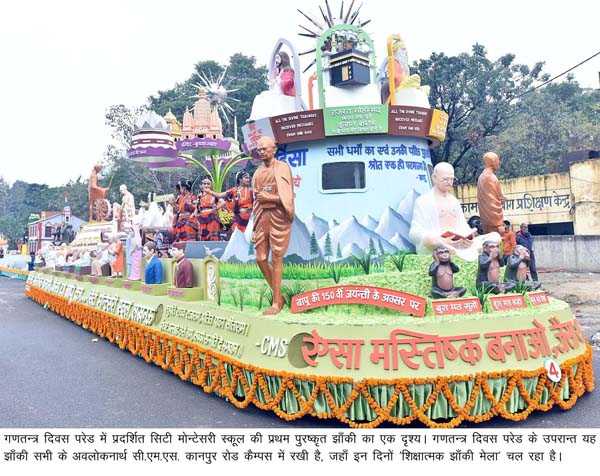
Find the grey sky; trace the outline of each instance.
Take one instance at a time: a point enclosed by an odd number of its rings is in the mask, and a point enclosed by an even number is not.
[[[208,2],[204,1],[44,1],[4,2],[0,19],[0,103],[5,111],[0,117],[2,143],[0,174],[11,182],[17,179],[58,185],[80,175],[87,176],[92,165],[101,158],[107,138],[103,114],[107,105],[121,103],[132,105],[142,104],[149,95],[186,79],[191,73],[195,62],[205,58],[226,62],[230,55],[237,52],[256,56],[259,64],[265,64],[276,40],[281,36],[290,39],[300,51],[311,48],[310,39],[297,36],[298,23],[304,24],[295,7],[317,14],[320,0],[305,0],[293,2],[270,0]],[[508,52],[515,53],[520,63],[546,62],[545,71],[551,74],[559,73],[600,49],[598,26],[600,3],[575,0],[569,2],[508,0],[497,2],[438,1],[418,2],[365,0],[362,17],[373,19],[366,29],[373,35],[379,60],[384,55],[386,35],[399,32],[406,41],[411,61],[428,56],[433,50],[453,54],[468,51],[474,42],[484,44],[493,58]],[[583,86],[598,88],[599,56],[574,72],[577,79]],[[339,5],[338,0],[331,0],[332,5]]]

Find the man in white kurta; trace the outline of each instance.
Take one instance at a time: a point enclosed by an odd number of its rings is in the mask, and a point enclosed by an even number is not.
[[[499,242],[500,236],[496,233],[476,237],[477,230],[469,227],[464,216],[460,203],[452,193],[454,180],[454,169],[449,163],[443,162],[436,165],[432,174],[433,187],[430,191],[420,196],[415,203],[409,236],[416,248],[417,253],[429,254],[438,246],[445,246],[455,255],[468,261],[476,261],[484,242],[488,240]],[[464,237],[457,240],[457,236]]]

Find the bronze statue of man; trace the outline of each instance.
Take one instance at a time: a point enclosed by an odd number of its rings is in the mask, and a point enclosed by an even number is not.
[[[502,193],[500,183],[495,173],[499,170],[500,164],[500,158],[495,152],[488,152],[483,155],[484,169],[478,178],[477,187],[477,199],[482,228],[484,234],[495,232],[502,234],[504,230],[503,204],[505,199]]]
[[[100,164],[96,164],[93,168],[89,180],[88,185],[89,207],[89,221],[102,221],[106,219],[106,214],[102,216],[95,216],[94,212],[94,208],[95,204],[98,200],[102,200],[106,199],[108,188],[105,188],[98,185],[98,175],[102,169],[102,166]],[[107,213],[110,210],[106,210]]]
[[[288,248],[294,214],[294,195],[291,169],[287,163],[275,159],[276,145],[273,139],[263,136],[258,142],[257,152],[263,163],[255,172],[252,181],[252,188],[255,194],[253,209],[254,221],[252,239],[255,247],[256,261],[273,293],[273,305],[264,312],[265,316],[279,313],[284,305],[284,301],[281,292],[281,286],[283,270],[283,258]],[[271,263],[267,260],[271,254]]]

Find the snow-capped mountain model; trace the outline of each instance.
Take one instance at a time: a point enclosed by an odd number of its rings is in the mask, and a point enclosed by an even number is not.
[[[326,234],[329,230],[329,225],[327,221],[323,219],[312,213],[310,218],[306,222],[306,226],[308,230],[309,234],[315,233],[317,240]]]
[[[383,237],[359,223],[356,217],[351,217],[329,231],[329,235],[334,258],[340,258],[336,256],[336,251],[339,247],[343,258],[349,257],[353,248],[351,245],[355,244],[358,249],[368,251],[372,241],[377,254],[380,250],[380,242],[385,253],[394,253],[399,250]],[[318,240],[320,249],[324,252],[327,235]]]
[[[374,230],[378,226],[378,222],[373,217],[369,215],[366,215],[358,221],[361,224],[370,230]]]

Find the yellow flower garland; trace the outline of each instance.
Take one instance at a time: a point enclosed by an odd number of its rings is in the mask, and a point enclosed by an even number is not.
[[[29,285],[26,295],[39,304],[47,305],[49,309],[117,345],[122,349],[157,365],[200,387],[206,392],[222,396],[238,408],[245,408],[251,403],[260,409],[272,411],[284,420],[291,421],[309,415],[324,419],[335,418],[355,428],[373,428],[387,421],[396,425],[407,425],[416,420],[431,428],[454,428],[464,421],[479,423],[498,416],[515,421],[525,420],[533,410],[549,411],[555,404],[565,410],[570,409],[581,395],[594,389],[594,378],[592,362],[592,348],[588,345],[585,353],[561,364],[562,378],[557,385],[548,379],[544,368],[531,371],[513,370],[446,377],[403,379],[366,379],[355,381],[348,377],[336,377],[310,376],[261,368],[238,361],[191,342],[67,299]],[[374,420],[364,423],[354,422],[346,413],[358,397],[363,397],[376,415]],[[442,394],[456,415],[449,421],[440,423],[428,417],[427,412]],[[474,380],[473,388],[466,404],[460,407],[452,392],[451,384]],[[391,384],[395,390],[385,407],[381,407],[370,394],[370,387]],[[327,384],[352,384],[352,393],[341,406],[337,406]],[[434,388],[426,401],[419,407],[409,393],[409,385],[431,384]],[[515,388],[528,406],[518,413],[508,412],[506,405]],[[506,378],[508,383],[501,397],[497,401],[488,385],[488,379]],[[287,389],[298,401],[300,409],[293,413],[283,411],[281,404]],[[470,415],[481,391],[492,407],[483,415]],[[391,413],[401,395],[412,411],[408,417],[395,417]],[[313,389],[308,400],[301,395],[295,384],[297,380],[313,383]],[[278,377],[283,381],[275,395],[271,395],[265,377]],[[318,412],[313,406],[319,395],[323,395],[330,410],[326,412]],[[538,377],[533,397],[526,389],[522,379]],[[568,380],[570,395],[566,401],[561,398],[563,387]],[[242,401],[234,393],[240,384],[245,395]],[[545,388],[550,396],[546,404],[540,401]],[[252,372],[254,376],[252,385],[243,371]],[[263,397],[264,403],[256,395],[259,388]],[[226,365],[232,369],[229,380]]]
[[[11,268],[4,266],[0,266],[0,272],[10,273],[15,274],[22,276],[28,276],[29,272],[30,271],[19,269]]]

